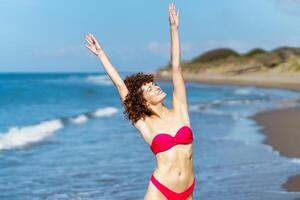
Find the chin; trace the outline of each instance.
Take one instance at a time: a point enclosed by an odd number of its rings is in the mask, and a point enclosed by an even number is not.
[[[163,101],[164,99],[167,95],[166,93],[165,93],[164,93],[160,94],[160,95],[162,99]]]

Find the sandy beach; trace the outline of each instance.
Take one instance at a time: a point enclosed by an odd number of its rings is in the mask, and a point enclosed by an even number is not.
[[[287,181],[282,185],[284,189],[285,188],[287,191],[292,192],[300,192],[299,186],[300,184],[300,174],[298,175],[297,175],[289,177]]]
[[[297,107],[280,109],[276,110],[269,111],[265,111],[257,114],[250,118],[255,120],[264,127],[260,130],[267,135],[267,137],[264,142],[280,152],[280,155],[293,158],[300,158],[300,153],[299,149],[300,145],[300,106]]]
[[[262,126],[261,131],[266,137],[264,141],[265,144],[269,145],[283,156],[294,158],[300,158],[300,101],[298,99],[293,102],[289,102],[284,108],[268,111],[264,111],[251,117],[251,119],[255,120],[258,124]],[[267,88],[274,88],[287,89],[296,91],[300,91],[300,80],[299,76],[278,76],[253,74],[240,76],[230,76],[206,74],[192,74],[184,73],[184,77],[186,81],[196,82],[201,83],[230,85],[251,86]],[[300,192],[300,169],[299,174],[289,177],[286,182],[281,186],[289,192]],[[155,79],[162,81],[169,81],[171,77],[170,74],[161,74],[155,73]]]
[[[280,76],[277,74],[271,75],[273,74],[254,74],[256,73],[251,74],[235,76],[207,73],[184,73],[184,80],[188,81],[211,84],[233,85],[248,86],[252,86],[268,88],[274,88],[287,89],[291,90],[300,91],[300,78],[299,74],[297,75],[284,75]],[[154,73],[157,80],[168,81],[171,79],[171,74],[162,72],[164,73]]]
[[[267,111],[259,113],[251,118],[255,120],[262,126],[261,132],[267,136],[263,143],[270,145],[282,155],[287,157],[294,158],[300,158],[300,149],[299,151],[300,143],[300,106],[296,107]],[[287,182],[282,185],[287,191],[300,192],[300,174],[293,176],[288,178]]]

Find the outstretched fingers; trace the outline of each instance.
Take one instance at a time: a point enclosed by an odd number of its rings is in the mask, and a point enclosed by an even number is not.
[[[85,47],[92,51],[91,47],[89,45],[85,45]]]
[[[171,16],[172,12],[173,7],[171,2],[169,5],[169,13]]]
[[[168,14],[169,12],[169,17],[172,23],[174,20],[174,18],[172,9],[172,5],[170,2],[169,7],[169,9]]]
[[[93,45],[94,41],[90,34],[87,34],[86,37],[86,39],[92,43]]]
[[[99,43],[96,39],[91,33],[90,36],[92,39],[93,43],[97,48],[101,49],[101,47]]]
[[[175,17],[176,13],[176,6],[173,2],[172,13]]]
[[[85,38],[87,42],[90,46],[93,46],[94,45],[92,39],[87,36]]]
[[[95,37],[91,34],[88,35],[91,37],[91,38],[94,44],[95,42],[96,44],[96,40]]]
[[[85,35],[85,40],[86,40],[88,44],[85,45],[86,49],[87,48],[94,53],[95,53],[95,45],[92,38],[91,38],[90,34],[86,34],[88,35]]]
[[[172,3],[170,3],[169,6],[169,16],[173,18],[176,16],[176,17],[179,16],[179,9],[176,9],[176,4]]]
[[[173,4],[173,12],[174,16],[178,16],[179,12],[179,9],[176,8],[176,4]]]
[[[86,38],[86,42],[87,41],[89,45],[93,45],[93,43],[94,42],[90,41],[90,39]]]

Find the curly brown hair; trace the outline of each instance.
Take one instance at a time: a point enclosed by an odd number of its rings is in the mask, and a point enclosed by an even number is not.
[[[143,120],[146,116],[157,115],[147,106],[146,101],[143,96],[143,91],[141,88],[144,84],[155,81],[154,80],[154,75],[152,74],[144,74],[143,72],[139,72],[128,76],[124,79],[125,86],[126,84],[128,91],[128,92],[123,103],[124,105],[125,111],[123,111],[123,113],[127,119],[131,121],[133,126],[140,118],[143,118]]]

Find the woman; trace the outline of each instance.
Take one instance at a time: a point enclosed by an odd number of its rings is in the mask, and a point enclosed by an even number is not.
[[[166,93],[162,91],[160,87],[154,83],[152,74],[144,74],[141,72],[126,77],[123,82],[117,71],[110,62],[103,50],[93,35],[89,34],[86,35],[87,47],[92,52],[99,57],[107,73],[117,88],[125,108],[124,114],[140,132],[145,141],[149,145],[157,160],[157,166],[150,179],[147,191],[144,197],[145,200],[166,200],[192,200],[195,183],[195,179],[193,171],[192,150],[193,134],[190,125],[185,85],[182,72],[180,65],[180,49],[178,27],[179,29],[179,14],[174,3],[169,4],[169,17],[171,37],[171,60],[173,89],[174,87],[172,102],[173,106],[172,109],[167,108],[163,103]]]

